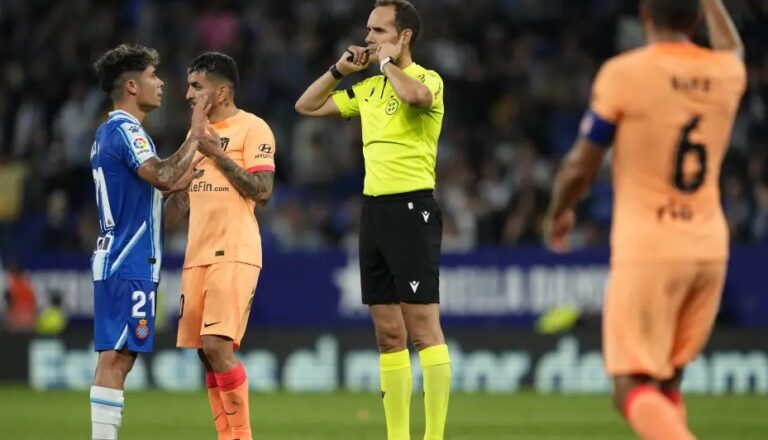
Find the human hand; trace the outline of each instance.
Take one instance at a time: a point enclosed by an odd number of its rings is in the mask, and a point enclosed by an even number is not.
[[[212,106],[206,95],[201,95],[196,101],[191,118],[191,127],[190,129],[191,135],[200,136],[205,133],[206,128],[209,124],[207,116],[210,111]]]
[[[224,152],[222,148],[221,139],[216,131],[210,126],[208,126],[205,132],[200,136],[198,138],[197,150],[205,156],[213,159],[224,154]]]
[[[393,61],[398,60],[402,52],[404,45],[405,36],[405,32],[401,33],[397,43],[396,44],[388,43],[384,43],[378,46],[377,51],[377,58],[379,61],[386,59],[387,57],[391,57]]]
[[[366,69],[370,63],[370,54],[366,47],[353,45],[348,47],[336,63],[336,68],[341,74],[345,75]]]
[[[544,235],[545,243],[549,249],[556,253],[564,253],[570,251],[569,235],[575,224],[576,218],[574,210],[568,210],[556,217],[548,215],[544,222]]]

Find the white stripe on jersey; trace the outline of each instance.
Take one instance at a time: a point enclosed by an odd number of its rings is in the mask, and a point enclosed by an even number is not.
[[[96,189],[98,197],[97,203],[102,211],[104,224],[102,225],[105,230],[110,230],[114,228],[115,224],[108,195],[107,185],[103,169],[101,166],[96,169],[93,169],[93,177],[96,184]]]
[[[151,222],[152,234],[153,258],[155,258],[155,263],[153,266],[153,281],[159,282],[162,254],[161,232],[164,226],[162,221],[163,207],[163,201],[162,192],[153,187],[153,201]]]
[[[125,343],[127,339],[128,329],[128,324],[125,324],[125,325],[117,342],[114,348],[114,350],[118,350],[122,349],[122,348]]]
[[[141,164],[150,158],[155,157],[154,148],[149,137],[141,125],[130,122],[123,122],[119,124],[118,130],[126,141],[127,147],[138,164]]]
[[[126,135],[122,129],[118,129],[119,134],[120,133],[124,140],[129,152],[130,152],[132,160],[137,167],[141,165],[141,163],[136,155],[134,151],[130,146],[131,142],[127,135]]]
[[[92,273],[94,281],[100,281],[104,279],[104,269],[106,266],[106,262],[108,254],[108,251],[95,251],[92,264]]]
[[[127,244],[114,262],[110,268],[110,276],[118,268],[124,259],[136,244],[148,227],[145,220]]]
[[[92,267],[92,272],[94,281],[98,281],[106,279],[107,275],[107,265],[109,260],[109,256],[114,239],[113,235],[110,233],[98,239],[96,249],[93,256]]]

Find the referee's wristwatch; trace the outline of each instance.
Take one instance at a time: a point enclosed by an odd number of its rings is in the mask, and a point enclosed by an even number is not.
[[[333,77],[334,79],[339,80],[343,79],[345,75],[339,71],[335,63],[330,66],[329,71]]]
[[[396,61],[390,56],[387,57],[380,61],[380,72],[384,75],[386,76],[385,71],[385,67],[388,63]]]

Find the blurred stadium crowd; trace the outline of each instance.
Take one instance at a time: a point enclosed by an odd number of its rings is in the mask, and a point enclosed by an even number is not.
[[[185,138],[190,111],[185,100],[187,64],[201,51],[216,50],[233,55],[240,65],[241,82],[236,99],[240,107],[261,116],[273,127],[277,140],[277,183],[272,203],[258,214],[265,246],[283,250],[309,250],[344,247],[355,242],[363,174],[359,121],[320,121],[298,117],[292,106],[305,87],[334,62],[349,44],[362,42],[372,1],[314,0],[214,1],[149,0],[95,1],[2,0],[0,12],[0,248],[11,254],[29,249],[91,250],[98,231],[89,156],[94,131],[108,111],[108,100],[95,81],[91,64],[103,51],[122,42],[136,42],[156,48],[161,55],[160,76],[165,81],[163,106],[150,114],[144,123],[163,157],[171,154]],[[590,83],[601,62],[619,51],[642,44],[642,31],[636,19],[636,0],[414,0],[425,24],[413,58],[419,63],[440,72],[445,82],[446,113],[438,158],[438,195],[445,216],[444,250],[459,251],[485,246],[539,246],[542,218],[555,169],[574,138],[589,95]],[[768,123],[768,27],[768,0],[735,0],[727,2],[746,43],[750,82],[736,125],[722,180],[723,198],[735,243],[768,242]],[[576,242],[579,246],[606,246],[611,210],[609,175],[606,169],[580,213]],[[166,249],[183,253],[186,229],[183,225],[168,235]]]

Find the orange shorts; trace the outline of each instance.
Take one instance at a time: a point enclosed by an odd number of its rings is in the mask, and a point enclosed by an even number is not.
[[[187,268],[182,271],[182,291],[180,301],[180,314],[177,338],[177,347],[188,348],[201,348],[201,335],[217,335],[231,338],[238,347],[246,329],[252,302],[260,272],[259,266],[236,262],[222,262],[211,265]]]
[[[609,375],[646,374],[658,380],[665,380],[673,377],[675,369],[683,367],[697,357],[709,338],[719,308],[727,267],[726,261],[714,262],[654,262],[633,264],[625,263],[612,264],[605,300],[603,322],[603,346],[606,369]]]

